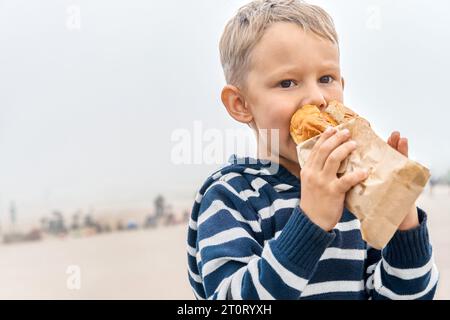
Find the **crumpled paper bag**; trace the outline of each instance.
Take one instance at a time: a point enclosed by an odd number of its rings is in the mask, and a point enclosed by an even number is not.
[[[342,162],[338,171],[338,178],[345,173],[354,171],[358,169],[369,169],[369,175],[367,179],[352,188],[347,192],[344,205],[361,221],[361,230],[363,239],[371,246],[377,249],[383,249],[390,240],[404,219],[423,190],[430,176],[429,169],[403,155],[389,145],[376,134],[365,119],[358,117],[335,127],[339,130],[346,128],[351,132],[351,139],[358,143],[358,147]],[[297,149],[299,164],[303,167],[314,145],[321,135],[318,135],[298,145]]]

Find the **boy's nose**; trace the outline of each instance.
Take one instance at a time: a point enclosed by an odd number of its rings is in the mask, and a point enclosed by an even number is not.
[[[327,102],[324,95],[322,90],[321,89],[317,84],[318,83],[307,82],[307,85],[305,86],[305,90],[304,92],[305,94],[302,105],[314,105],[318,107],[320,111],[323,111],[327,106]]]
[[[321,93],[317,93],[313,95],[311,95],[306,99],[305,99],[303,104],[301,105],[314,105],[318,107],[320,111],[324,111],[327,106],[327,103],[325,98],[324,97]]]

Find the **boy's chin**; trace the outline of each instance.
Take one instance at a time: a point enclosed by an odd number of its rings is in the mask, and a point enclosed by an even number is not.
[[[291,161],[297,164],[299,164],[298,156],[297,151],[297,146],[293,141],[289,149],[289,154],[288,152],[287,158]]]
[[[288,152],[286,152],[280,153],[280,159],[281,157],[284,161],[288,161],[292,163],[293,164],[299,164],[297,153],[296,149],[291,150],[291,148],[290,147]]]

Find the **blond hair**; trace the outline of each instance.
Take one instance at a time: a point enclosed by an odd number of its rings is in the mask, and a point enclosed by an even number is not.
[[[297,24],[306,31],[310,31],[322,38],[327,39],[338,45],[338,38],[333,21],[329,14],[319,6],[308,4],[300,0],[255,0],[240,8],[236,14],[227,24],[221,37],[219,46],[221,62],[227,84],[231,84],[243,88],[245,87],[245,75],[248,73],[250,65],[250,55],[253,48],[261,38],[268,27],[275,22],[291,22]]]

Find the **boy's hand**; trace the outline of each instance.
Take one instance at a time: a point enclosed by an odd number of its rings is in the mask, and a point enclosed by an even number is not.
[[[408,141],[406,137],[400,138],[400,132],[394,131],[388,139],[387,143],[393,148],[408,158]],[[403,231],[404,230],[408,230],[418,226],[419,224],[418,215],[415,203],[414,202],[409,214],[405,218],[400,225],[398,229]]]
[[[333,127],[331,127],[321,135],[313,148],[309,157],[300,173],[301,185],[301,194],[300,207],[313,222],[326,231],[332,230],[339,221],[343,212],[345,195],[348,190],[368,177],[368,173],[361,170],[344,174],[342,177],[338,178],[337,174],[340,164],[356,147],[355,141],[348,141],[350,138],[350,133],[346,129],[339,132]]]

